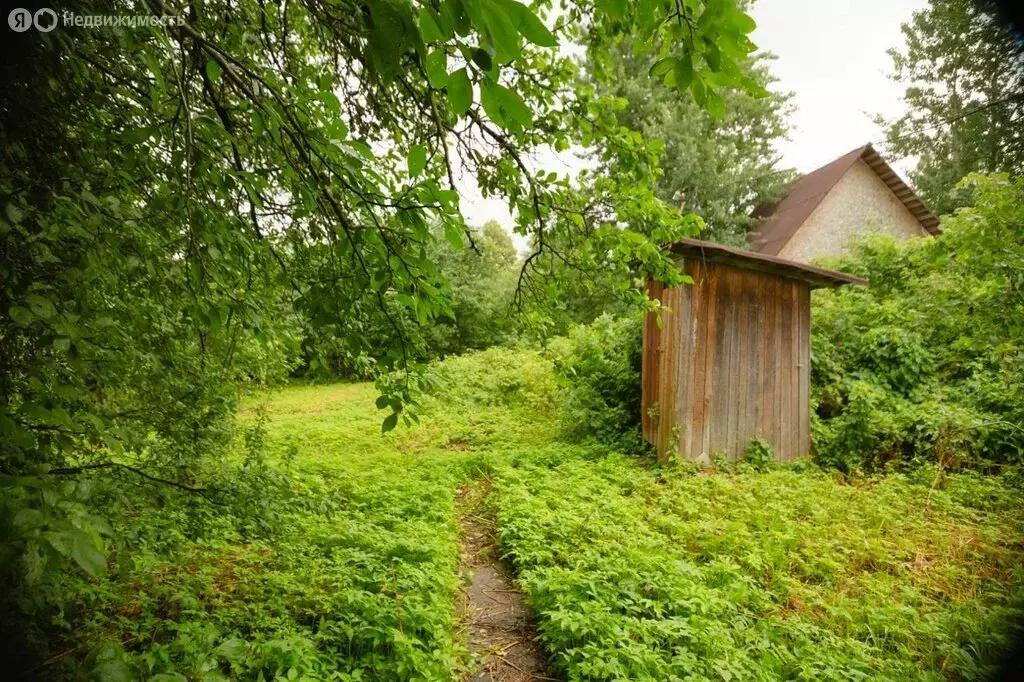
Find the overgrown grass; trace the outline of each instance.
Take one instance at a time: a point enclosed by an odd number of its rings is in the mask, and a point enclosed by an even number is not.
[[[421,424],[382,435],[371,385],[296,386],[247,400],[241,417],[249,432],[226,457],[236,462],[261,452],[240,500],[217,506],[191,495],[164,490],[162,508],[124,506],[116,532],[126,538],[102,580],[67,574],[65,607],[55,622],[64,634],[52,642],[52,660],[36,674],[49,680],[99,674],[109,679],[196,680],[460,680],[469,660],[456,620],[458,530],[453,516],[456,491],[471,477],[490,476],[501,542],[519,571],[519,581],[539,615],[542,640],[558,672],[572,680],[977,679],[1004,643],[1004,621],[1023,589],[1024,499],[1012,477],[936,476],[934,471],[849,482],[833,479],[813,468],[722,473],[662,470],[592,445],[564,443],[551,366],[538,352],[494,350],[449,360],[438,370],[450,388],[427,403]]]
[[[113,679],[198,680],[236,679],[377,680],[455,680],[465,666],[465,648],[455,621],[458,538],[453,505],[458,486],[472,475],[490,472],[502,452],[541,447],[556,434],[548,364],[535,354],[496,350],[451,360],[442,371],[459,375],[447,394],[430,400],[422,423],[381,436],[381,412],[375,408],[372,384],[297,386],[248,399],[240,415],[249,431],[227,458],[239,461],[257,449],[267,461],[252,483],[270,487],[248,499],[215,505],[194,496],[164,490],[164,506],[142,514],[129,508],[116,532],[127,539],[106,577],[97,581],[72,573],[62,587],[69,597],[56,625],[65,633],[51,643],[52,660],[38,672],[45,678],[99,674]]]
[[[403,449],[399,438],[381,436],[372,385],[337,385],[283,390],[269,401],[267,438],[272,462],[290,461],[279,484],[287,489],[265,491],[278,506],[271,530],[254,539],[229,522],[205,529],[194,537],[174,537],[154,544],[161,531],[190,525],[180,518],[188,511],[172,508],[166,521],[152,518],[138,519],[141,530],[124,575],[89,588],[83,608],[97,610],[81,624],[76,637],[124,643],[126,667],[143,678],[160,673],[179,673],[189,680],[233,678],[448,680],[459,665],[462,649],[456,637],[452,600],[456,589],[457,537],[451,518],[459,471],[430,451]]]
[[[519,581],[540,617],[540,635],[562,671],[572,680],[737,680],[982,679],[1006,642],[1007,619],[1024,595],[1024,510],[1018,481],[960,475],[949,477],[941,489],[930,488],[934,478],[897,476],[843,483],[813,469],[711,474],[648,470],[626,457],[611,456],[595,462],[573,457],[553,465],[522,462],[500,473],[498,491],[500,539],[519,570]]]

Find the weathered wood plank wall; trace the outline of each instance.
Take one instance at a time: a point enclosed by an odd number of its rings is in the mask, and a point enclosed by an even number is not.
[[[650,294],[671,309],[663,312],[661,328],[653,314],[645,321],[642,392],[644,438],[655,445],[660,458],[703,459],[719,451],[731,460],[739,459],[754,436],[762,436],[771,442],[778,460],[788,461],[810,452],[809,406],[809,324],[810,284],[776,275],[687,258],[684,267],[694,284],[668,289],[652,281]]]

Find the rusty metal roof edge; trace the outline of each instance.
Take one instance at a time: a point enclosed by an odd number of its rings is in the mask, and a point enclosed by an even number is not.
[[[668,246],[672,253],[685,257],[698,257],[706,261],[723,263],[744,269],[766,272],[806,282],[816,287],[834,287],[848,284],[867,285],[867,279],[844,273],[752,251],[748,251],[711,242],[688,238],[684,238]]]

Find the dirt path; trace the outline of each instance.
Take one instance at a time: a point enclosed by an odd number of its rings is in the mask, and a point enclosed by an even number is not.
[[[495,542],[495,523],[485,512],[483,502],[490,491],[490,482],[478,479],[459,491],[458,504],[462,546],[460,558],[460,574],[463,580],[459,609],[464,628],[468,629],[468,641],[477,669],[464,682],[524,682],[556,679],[547,674],[544,656],[536,640],[530,610],[496,555]]]

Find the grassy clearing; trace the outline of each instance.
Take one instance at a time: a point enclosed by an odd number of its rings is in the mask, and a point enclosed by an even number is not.
[[[550,368],[538,355],[497,350],[448,361],[441,369],[452,389],[430,403],[421,424],[382,436],[371,385],[297,386],[247,400],[242,417],[249,426],[249,444],[277,466],[260,508],[241,515],[188,495],[168,494],[164,507],[129,517],[118,531],[128,538],[104,580],[69,579],[72,598],[56,624],[66,631],[44,676],[71,677],[81,664],[146,680],[458,680],[470,663],[453,606],[459,585],[455,492],[472,477],[490,477],[499,539],[519,571],[519,582],[539,616],[542,641],[557,670],[572,680],[977,679],[1002,643],[1002,622],[1023,586],[1024,497],[1012,479],[950,475],[933,491],[934,472],[842,483],[814,469],[712,474],[651,468],[645,462],[561,441]]]
[[[381,438],[372,385],[295,387],[277,393],[265,404],[270,459],[285,463],[287,496],[268,490],[274,509],[273,530],[256,538],[231,524],[152,545],[156,518],[141,521],[147,536],[134,550],[124,580],[106,582],[93,592],[96,605],[103,605],[104,616],[86,621],[92,638],[124,642],[133,669],[148,675],[173,672],[191,680],[219,679],[220,674],[239,679],[381,679],[402,680],[451,679],[464,653],[456,637],[452,600],[457,587],[457,532],[452,522],[454,489],[460,476],[458,467],[428,451],[411,451],[397,438]],[[249,408],[251,420],[261,407],[255,402]],[[185,509],[172,511],[177,517],[190,516]]]
[[[283,679],[326,680],[456,680],[466,665],[467,653],[456,623],[454,599],[458,586],[458,531],[454,508],[456,489],[471,476],[490,471],[506,452],[542,448],[556,435],[549,392],[540,394],[522,380],[544,366],[537,355],[513,356],[491,353],[474,362],[480,369],[442,402],[432,401],[421,424],[382,436],[372,384],[296,386],[247,400],[241,414],[251,445],[263,451],[276,472],[259,507],[240,516],[189,495],[168,494],[162,508],[131,516],[118,532],[128,538],[111,572],[101,581],[70,575],[67,592],[74,595],[56,626],[64,631],[45,670],[48,676],[73,676],[82,668],[107,670],[108,676],[156,680]],[[225,454],[234,461],[246,456],[240,436],[237,451]],[[451,362],[447,371],[466,363],[462,359]]]
[[[543,641],[570,680],[661,680],[684,679],[739,680],[980,679],[1000,649],[1010,604],[1024,598],[1024,516],[1018,482],[961,475],[950,477],[942,490],[929,490],[931,481],[894,476],[846,485],[818,471],[778,470],[769,473],[705,474],[646,470],[627,458],[612,456],[598,461],[576,460],[515,467],[501,473],[498,490],[500,539],[518,566],[521,585],[540,616]]]

